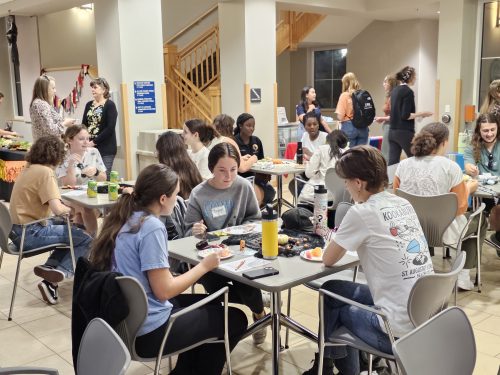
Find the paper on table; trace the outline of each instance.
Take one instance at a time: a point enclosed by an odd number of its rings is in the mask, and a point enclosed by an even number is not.
[[[220,265],[219,268],[224,269],[228,271],[235,272],[241,272],[246,271],[253,268],[265,266],[271,262],[268,260],[262,259],[251,256],[243,259],[241,259],[226,263]]]
[[[80,196],[88,194],[84,191],[80,190],[71,190],[73,191],[66,192],[62,194],[62,197],[69,196]]]

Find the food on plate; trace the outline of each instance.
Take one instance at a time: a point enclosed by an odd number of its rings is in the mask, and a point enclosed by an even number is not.
[[[322,255],[322,249],[319,247],[317,247],[313,249],[308,252],[314,257],[321,257]]]
[[[273,164],[283,164],[283,161],[279,159],[272,159]]]
[[[226,247],[221,248],[218,252],[218,253],[221,258],[230,256],[231,255],[231,251]]]
[[[289,240],[289,236],[285,234],[278,234],[278,244],[280,245],[284,245],[288,244]]]
[[[245,249],[246,245],[246,244],[245,240],[240,240],[240,251],[243,251]]]
[[[200,241],[195,245],[198,250],[202,250],[208,248],[209,246],[208,241],[206,240],[202,240]]]

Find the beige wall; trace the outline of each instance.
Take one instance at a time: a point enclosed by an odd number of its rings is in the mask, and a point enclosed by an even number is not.
[[[162,0],[162,14],[163,36],[163,40],[166,41],[182,29],[193,22],[197,18],[219,2],[216,0],[204,0],[201,2],[198,0]],[[189,43],[211,27],[218,23],[218,12],[216,10],[195,26],[173,42],[180,49]]]
[[[66,67],[84,64],[97,65],[94,19],[94,12],[77,8],[73,8],[63,11],[49,14],[39,17],[39,30],[40,42],[41,62],[42,68]]]
[[[496,21],[497,7],[500,6],[497,2],[494,2],[485,4],[484,9],[484,22],[482,30],[483,34],[483,44],[482,57],[490,58],[492,57],[500,59],[500,27],[496,27]],[[486,59],[482,61],[480,80],[481,78],[480,86],[481,90],[479,93],[479,107],[487,93],[489,84],[494,77],[491,75],[490,71],[491,65],[494,59]],[[499,76],[496,76],[496,80],[500,78]],[[479,109],[478,105],[476,108]]]

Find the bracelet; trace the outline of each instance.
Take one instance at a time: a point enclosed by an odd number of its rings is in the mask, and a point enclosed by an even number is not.
[[[94,176],[95,177],[97,177],[100,173],[101,172],[97,169],[96,168],[96,172]]]

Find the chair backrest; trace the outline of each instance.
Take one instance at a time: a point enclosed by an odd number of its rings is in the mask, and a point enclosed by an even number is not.
[[[346,190],[344,181],[337,174],[334,168],[328,168],[325,174],[325,185],[328,191],[332,194],[333,198],[333,203],[331,207],[332,209],[336,209],[336,208],[340,202],[351,202],[351,197],[347,190]]]
[[[462,270],[466,259],[466,252],[460,252],[457,257],[453,265],[452,270],[448,273],[443,273],[427,275],[423,276],[416,281],[409,295],[407,307],[408,312],[411,322],[417,327],[447,307],[449,299],[454,289],[458,277],[458,273]]]
[[[8,246],[9,235],[12,228],[12,223],[10,215],[9,210],[5,204],[0,203],[0,248],[7,253],[11,253]]]
[[[348,210],[352,207],[352,203],[346,202],[340,202],[337,207],[335,213],[335,222],[334,224],[337,229],[340,225]]]
[[[128,349],[118,335],[103,319],[95,318],[88,325],[83,335],[79,349],[77,365],[77,373],[80,375],[123,375],[129,366],[131,359]]]
[[[405,192],[398,188],[395,194],[406,199],[410,202],[416,212],[427,242],[430,247],[439,247],[443,246],[443,234],[456,217],[458,205],[457,197],[455,193],[448,193],[440,195],[430,196],[423,196],[415,195]]]
[[[135,278],[128,276],[121,276],[116,278],[121,290],[127,301],[129,308],[129,314],[125,320],[117,326],[117,332],[122,339],[131,354],[133,360],[144,360],[135,352],[135,342],[137,334],[146,319],[148,311],[148,306],[146,294],[142,286]]]
[[[457,307],[452,307],[442,312],[398,340],[393,345],[393,351],[400,369],[404,375],[421,374],[460,375],[471,375],[474,370],[476,359],[476,347],[474,335],[470,322],[463,310]]]

